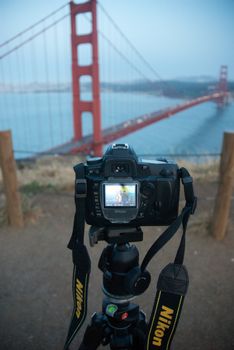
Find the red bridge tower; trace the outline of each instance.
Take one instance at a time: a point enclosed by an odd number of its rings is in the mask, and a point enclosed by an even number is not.
[[[81,140],[83,135],[82,128],[82,116],[83,112],[89,112],[92,114],[93,124],[93,143],[92,147],[95,156],[102,156],[102,144],[101,117],[100,102],[99,79],[98,54],[97,23],[96,0],[91,0],[87,2],[78,4],[71,2],[70,1],[71,24],[72,67],[72,79],[73,101],[73,113],[74,135],[74,141],[76,142]],[[92,28],[91,33],[80,35],[77,32],[77,23],[80,19],[76,16],[83,13],[91,13]],[[83,66],[79,64],[78,49],[78,45],[90,44],[92,48],[92,64]],[[92,84],[92,101],[85,101],[81,99],[81,93],[80,80],[81,76],[91,76]]]
[[[218,106],[219,107],[223,107],[228,101],[228,91],[227,76],[228,68],[226,65],[222,65],[220,69],[220,76],[218,86],[218,92],[222,92],[224,94],[217,100]]]

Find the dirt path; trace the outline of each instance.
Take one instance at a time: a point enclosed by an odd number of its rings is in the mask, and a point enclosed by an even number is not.
[[[74,208],[72,194],[40,193],[33,199],[42,210],[42,215],[35,224],[28,224],[24,230],[18,231],[11,230],[5,226],[0,228],[0,350],[62,350],[70,318],[72,305],[71,288],[72,265],[70,251],[65,248],[71,232]],[[234,208],[232,205],[232,217],[227,236],[223,242],[217,242],[204,231],[213,206],[213,199],[203,200],[214,196],[216,191],[216,183],[205,183],[197,184],[197,191],[200,198],[198,212],[189,226],[185,261],[190,275],[190,286],[176,335],[171,349],[180,350],[186,349],[195,350],[234,350],[234,310],[233,306],[234,288]],[[174,238],[152,261],[149,269],[152,274],[152,282],[150,287],[144,295],[136,299],[149,317],[153,301],[156,280],[161,269],[174,258],[179,238]],[[102,298],[101,285],[101,274],[97,268],[98,259],[105,244],[100,242],[95,248],[89,248],[92,262],[92,273],[89,288],[89,302],[87,324],[93,311],[100,310]],[[159,233],[161,229],[148,227],[144,229],[144,241],[138,245],[141,259]],[[76,350],[81,338],[84,327],[71,348]]]

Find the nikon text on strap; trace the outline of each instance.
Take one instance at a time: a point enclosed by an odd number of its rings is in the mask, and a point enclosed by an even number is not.
[[[87,309],[88,286],[91,264],[88,252],[86,247],[84,244],[85,211],[85,202],[87,191],[87,185],[85,177],[85,173],[84,164],[80,164],[74,167],[76,176],[75,185],[75,198],[76,210],[74,218],[73,230],[71,238],[67,247],[72,250],[73,263],[74,265],[72,286],[73,294],[73,300],[74,304],[72,316],[64,349],[68,349],[69,345],[82,325],[86,317]]]
[[[185,295],[187,291],[188,283],[188,276],[186,268],[182,265],[168,264],[162,271],[159,277],[157,286],[158,290],[156,295],[149,325],[148,334],[146,344],[146,349],[169,349],[173,338],[180,315]]]

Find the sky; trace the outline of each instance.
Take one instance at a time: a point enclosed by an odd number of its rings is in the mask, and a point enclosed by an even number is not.
[[[207,75],[218,79],[219,69],[222,64],[228,65],[228,72],[229,80],[234,80],[234,0],[127,0],[98,0],[101,4],[118,25],[131,42],[150,64],[162,79],[171,79]],[[68,18],[60,23],[56,33],[51,31],[46,38],[46,50],[43,46],[43,40],[39,38],[35,40],[34,47],[25,47],[21,58],[16,54],[12,54],[8,61],[12,66],[5,61],[2,68],[5,73],[5,80],[7,80],[11,71],[12,77],[17,75],[15,71],[19,63],[25,60],[25,72],[28,68],[27,76],[33,80],[45,80],[45,71],[40,66],[50,65],[51,81],[55,80],[56,70],[54,63],[56,52],[59,56],[59,65],[60,81],[69,81],[70,67],[70,26]],[[48,14],[57,8],[65,4],[64,0],[42,0],[38,1],[22,0],[0,0],[0,44]],[[101,72],[102,80],[123,80],[128,78],[141,79],[142,77],[132,68],[133,72],[129,73],[126,67],[129,65],[114,49],[109,47],[106,41],[100,36],[99,47]],[[98,14],[98,21],[99,29],[126,57],[134,66],[138,67],[142,74],[153,80],[157,77],[139,60],[110,23],[99,7]],[[89,22],[85,19],[79,21],[83,31],[88,30]],[[84,50],[82,54],[85,63],[88,59],[89,53]],[[0,55],[11,47],[9,44],[3,48]],[[68,7],[60,12],[65,15],[68,11]],[[33,69],[38,71],[33,76]],[[58,40],[57,49],[54,43]],[[37,67],[33,67],[33,59]]]

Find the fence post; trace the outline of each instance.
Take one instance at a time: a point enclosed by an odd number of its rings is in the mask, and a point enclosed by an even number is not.
[[[216,197],[213,218],[213,222],[212,229],[214,237],[218,240],[222,240],[224,237],[227,229],[228,223],[228,218],[230,210],[234,178],[234,132],[225,132],[223,140],[222,153],[220,165],[219,178],[219,185],[218,192]]]
[[[21,204],[20,195],[18,189],[15,159],[14,159],[12,143],[11,133],[8,129],[8,131],[4,131],[0,132],[0,165],[2,169],[3,182],[3,186],[6,197],[6,202],[8,219],[9,225],[19,228],[23,227],[23,216]]]

